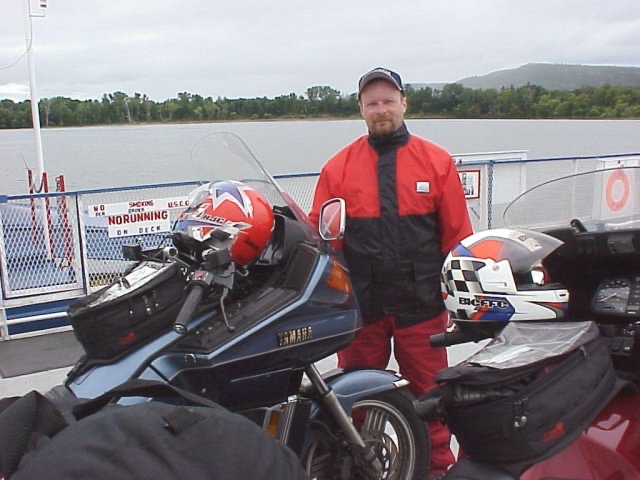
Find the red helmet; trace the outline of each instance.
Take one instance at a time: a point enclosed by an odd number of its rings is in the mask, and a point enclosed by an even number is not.
[[[271,206],[261,194],[241,182],[231,181],[221,181],[201,186],[192,193],[193,198],[188,209],[180,215],[174,227],[174,232],[180,232],[199,241],[207,241],[216,230],[223,230],[231,235],[232,244],[230,251],[233,262],[239,266],[245,266],[257,259],[264,249],[270,239],[274,224],[274,216]]]

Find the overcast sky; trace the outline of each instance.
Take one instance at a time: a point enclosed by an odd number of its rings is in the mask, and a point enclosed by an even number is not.
[[[205,96],[235,98],[273,97],[295,93],[300,95],[313,85],[330,85],[345,94],[354,92],[359,76],[374,66],[386,66],[400,73],[405,83],[453,82],[467,76],[480,75],[533,62],[602,65],[640,66],[640,0],[324,0],[320,1],[264,0],[48,0],[45,17],[32,19],[37,92],[40,97],[64,96],[79,99],[100,99],[104,93],[119,91],[132,95],[137,92],[161,102],[185,91]],[[24,0],[0,0],[0,99],[24,100],[30,96],[26,57],[15,63],[25,52]],[[30,0],[37,6],[40,0]]]

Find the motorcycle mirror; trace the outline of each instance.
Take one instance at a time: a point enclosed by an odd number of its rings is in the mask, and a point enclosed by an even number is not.
[[[225,267],[230,264],[232,260],[230,252],[228,248],[217,250],[211,250],[204,255],[204,261],[208,269],[213,270],[221,267]]]
[[[340,198],[335,198],[325,201],[320,210],[319,233],[321,238],[326,241],[338,240],[342,238],[345,230],[346,216],[346,207],[344,199]]]
[[[122,250],[123,256],[125,260],[136,261],[141,261],[143,257],[142,250],[142,246],[139,244],[122,244]]]

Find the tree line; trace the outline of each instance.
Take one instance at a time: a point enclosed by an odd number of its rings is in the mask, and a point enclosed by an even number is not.
[[[39,101],[40,123],[44,127],[175,122],[325,118],[347,118],[359,115],[357,94],[344,95],[330,86],[315,86],[307,89],[305,95],[288,94],[272,98],[212,98],[186,92],[179,93],[177,97],[160,102],[153,101],[144,94],[136,93],[131,96],[122,92],[104,94],[101,100],[80,100],[64,97],[44,98]],[[408,117],[421,118],[446,118],[509,119],[528,118],[533,119],[640,118],[640,86],[626,87],[612,86],[586,87],[571,91],[549,91],[540,86],[530,85],[497,89],[471,89],[455,83],[445,85],[440,89],[427,88],[415,89],[407,85]],[[0,100],[0,128],[28,128],[32,126],[30,101],[15,102],[9,99]]]

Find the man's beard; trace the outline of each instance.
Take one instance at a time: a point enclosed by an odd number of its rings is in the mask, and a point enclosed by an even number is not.
[[[384,137],[391,136],[397,129],[392,120],[390,119],[384,119],[372,123],[372,124],[369,130],[370,134],[377,137]]]

